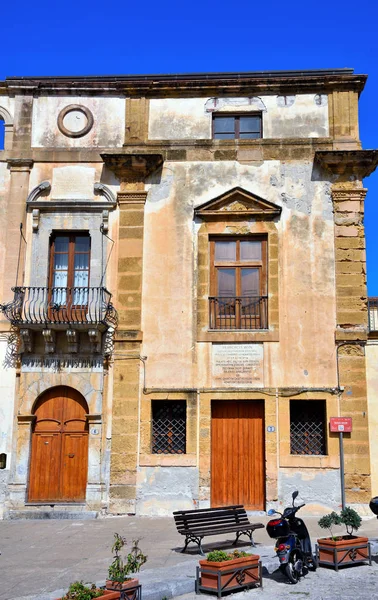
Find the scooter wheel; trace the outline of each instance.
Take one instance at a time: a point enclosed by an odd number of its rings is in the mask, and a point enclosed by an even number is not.
[[[302,572],[302,566],[298,570],[298,563],[302,564],[302,558],[300,554],[295,550],[293,550],[290,555],[288,561],[285,565],[281,566],[285,568],[284,572],[290,582],[294,584],[298,583],[300,577]]]

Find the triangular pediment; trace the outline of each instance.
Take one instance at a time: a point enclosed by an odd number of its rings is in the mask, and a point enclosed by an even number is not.
[[[208,218],[218,218],[222,219],[229,218],[237,218],[260,217],[270,218],[280,215],[282,208],[266,200],[239,187],[236,187],[231,190],[209,201],[195,209],[195,214],[203,219]]]

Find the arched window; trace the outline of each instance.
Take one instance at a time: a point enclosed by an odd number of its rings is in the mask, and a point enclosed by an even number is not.
[[[0,151],[3,150],[4,150],[5,136],[5,125],[4,120],[0,118]]]
[[[10,113],[4,107],[0,106],[0,150],[7,150],[11,149],[12,145],[13,137],[13,119]]]

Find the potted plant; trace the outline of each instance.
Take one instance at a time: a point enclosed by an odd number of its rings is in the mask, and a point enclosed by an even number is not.
[[[196,589],[197,593],[201,591],[216,591],[219,598],[224,592],[235,591],[258,584],[262,584],[261,575],[261,564],[258,555],[250,555],[245,552],[236,550],[231,553],[219,550],[215,550],[207,555],[206,560],[201,560],[197,568]]]
[[[120,598],[120,593],[112,591],[102,590],[96,587],[95,584],[90,584],[84,585],[83,581],[76,581],[70,585],[67,593],[63,597],[57,600],[69,600],[73,599],[78,600],[91,600],[95,598],[99,600],[116,600]]]
[[[124,591],[124,598],[134,599],[136,589],[139,584],[139,580],[128,575],[139,572],[142,565],[146,563],[147,559],[139,547],[139,539],[133,540],[131,550],[123,560],[121,553],[123,548],[127,543],[126,539],[115,532],[113,547],[112,545],[113,560],[108,570],[108,578],[106,581],[106,589],[111,590]]]
[[[317,540],[317,556],[319,565],[329,565],[335,567],[336,571],[341,566],[359,563],[369,560],[371,565],[370,548],[368,538],[354,535],[352,534],[358,530],[361,525],[361,518],[355,510],[350,507],[345,507],[340,514],[333,512],[322,517],[318,522],[319,526],[324,529],[328,529],[331,535],[329,538],[322,538]],[[346,529],[346,534],[342,535],[335,535],[332,528],[339,525],[344,525]]]

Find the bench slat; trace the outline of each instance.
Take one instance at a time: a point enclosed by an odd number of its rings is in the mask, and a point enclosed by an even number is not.
[[[209,514],[213,512],[215,513],[223,510],[236,509],[241,509],[245,511],[244,506],[242,505],[227,505],[229,506],[216,507],[200,509],[195,509],[180,511],[175,511],[174,510],[173,515],[183,515],[198,514],[205,513]]]

